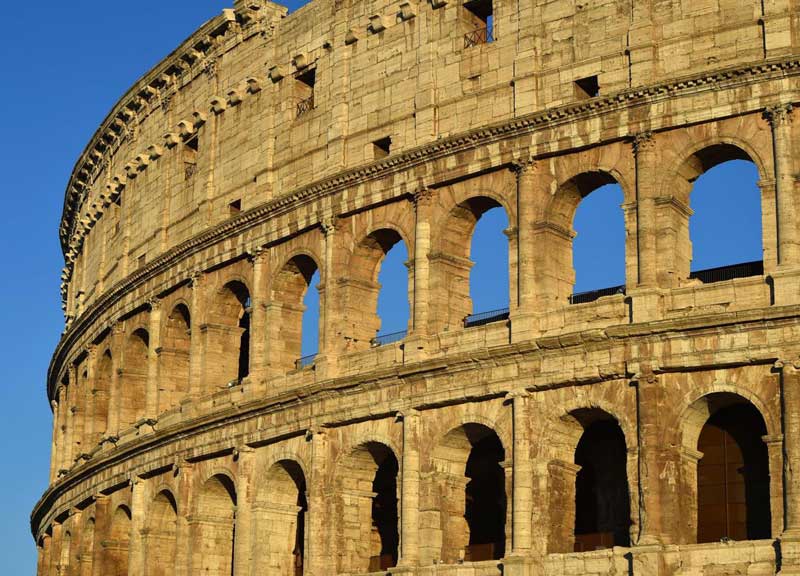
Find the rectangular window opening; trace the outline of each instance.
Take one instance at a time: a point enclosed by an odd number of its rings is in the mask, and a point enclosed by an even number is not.
[[[146,254],[141,254],[137,259],[137,269],[140,269],[144,267],[146,263]]]
[[[316,72],[315,68],[310,68],[298,73],[295,77],[295,83],[296,117],[299,117],[314,109],[314,91],[316,80]]]
[[[373,148],[374,158],[377,159],[383,158],[389,155],[391,147],[391,137],[387,136],[378,140],[373,141]]]
[[[465,30],[464,40],[465,48],[493,42],[495,38],[494,29],[494,22],[493,5],[492,0],[467,0],[463,6],[462,24]]]
[[[229,212],[230,216],[234,216],[240,213],[241,211],[241,201],[242,200],[238,199],[229,204]]]
[[[197,157],[199,149],[199,144],[197,134],[184,142],[182,153],[184,165],[184,180],[190,180],[195,175],[196,171]]]
[[[589,77],[579,79],[574,81],[576,98],[581,99],[587,99],[595,97],[599,95],[599,83],[597,74]]]

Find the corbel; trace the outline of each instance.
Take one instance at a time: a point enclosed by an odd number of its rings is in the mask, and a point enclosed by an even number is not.
[[[135,162],[132,161],[127,163],[124,167],[126,174],[129,179],[135,179],[138,173],[138,168]]]
[[[242,99],[241,94],[239,90],[234,88],[227,92],[227,103],[231,106],[236,106],[241,103]]]
[[[124,175],[118,174],[112,177],[112,182],[117,185],[116,186],[117,191],[121,191],[125,186],[126,184]]]
[[[181,57],[190,64],[190,65],[202,59],[204,53],[194,48],[189,48]]]
[[[354,44],[358,42],[359,38],[356,33],[353,29],[350,29],[345,36],[345,40],[344,41],[346,45],[350,45]]]
[[[431,5],[432,9],[438,9],[443,7],[447,5],[447,0],[429,0]]]
[[[207,115],[204,113],[199,111],[195,111],[192,115],[194,128],[196,129],[200,127],[206,123],[207,119]]]
[[[163,155],[163,148],[160,146],[155,144],[148,147],[147,151],[151,160],[155,160],[159,158]]]
[[[306,55],[303,53],[298,53],[293,57],[291,62],[295,69],[299,71],[307,67],[308,63]]]
[[[248,77],[246,80],[246,91],[250,94],[255,94],[262,90],[261,82],[258,78],[254,77]]]
[[[127,107],[121,109],[119,113],[123,120],[126,122],[130,120],[134,117],[135,113],[135,111]]]
[[[194,123],[186,120],[181,120],[178,124],[179,133],[181,138],[185,139],[193,135],[196,131]]]
[[[284,78],[285,74],[281,66],[277,65],[273,65],[269,70],[269,79],[274,83],[280,82],[279,81]]]
[[[172,149],[181,142],[179,134],[172,132],[168,132],[163,135],[164,144],[168,149]]]
[[[379,15],[373,15],[369,17],[370,22],[368,26],[368,31],[373,34],[376,34],[382,32],[386,29],[386,24],[383,16]]]
[[[114,119],[111,123],[111,129],[118,133],[122,132],[124,130],[126,122],[119,118],[114,118]]]
[[[140,95],[145,99],[148,100],[154,97],[158,94],[158,90],[152,85],[147,85],[140,91]]]
[[[137,167],[139,171],[143,171],[150,163],[150,159],[149,154],[143,153],[136,156],[135,161],[138,165]]]
[[[225,111],[227,107],[227,103],[225,99],[219,96],[213,96],[210,101],[210,104],[212,112],[217,115]]]
[[[409,2],[403,2],[399,7],[398,19],[405,22],[415,18],[416,14],[414,5]]]

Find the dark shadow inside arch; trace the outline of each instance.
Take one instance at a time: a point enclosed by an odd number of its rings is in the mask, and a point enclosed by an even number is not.
[[[585,551],[622,546],[630,546],[630,499],[627,472],[627,450],[624,434],[616,420],[599,411],[591,411],[578,418],[585,427],[575,452],[575,464],[581,467],[576,476],[575,509],[575,551]]]
[[[505,555],[505,528],[507,505],[504,470],[501,465],[505,458],[505,451],[499,438],[495,432],[482,426],[466,424],[465,429],[467,437],[472,445],[466,465],[465,475],[469,479],[466,486],[465,511],[464,515],[469,528],[469,542],[466,552],[466,561],[478,561],[500,559]]]
[[[399,550],[397,480],[399,469],[398,461],[393,452],[384,445],[377,443],[371,443],[366,446],[378,466],[374,477],[372,489],[376,496],[372,499],[372,530],[380,540],[380,554],[370,558],[370,571],[386,570],[397,565]]]

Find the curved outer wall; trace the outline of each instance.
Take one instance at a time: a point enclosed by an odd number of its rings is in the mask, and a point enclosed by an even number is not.
[[[39,575],[294,574],[300,558],[306,576],[379,572],[384,567],[371,499],[382,489],[372,479],[397,461],[397,574],[546,575],[630,573],[651,575],[800,573],[800,451],[800,240],[797,217],[800,131],[791,106],[800,100],[800,7],[795,0],[632,0],[493,0],[494,41],[478,35],[482,3],[315,0],[293,14],[268,1],[236,1],[132,87],[108,116],[77,163],[68,186],[60,232],[66,261],[62,289],[67,326],[49,367],[48,394],[55,415],[50,486],[32,513],[32,531],[39,547]],[[756,539],[698,545],[698,433],[708,416],[731,405],[750,405],[764,421],[756,434],[768,461],[768,530]],[[689,196],[696,177],[723,160],[752,159],[760,173],[764,270],[715,282],[690,279]],[[616,423],[624,436],[630,545],[576,553],[576,448],[597,421]],[[572,218],[582,196],[611,181],[623,188],[626,235],[626,292],[572,305]],[[509,318],[469,327],[469,237],[481,212],[499,204],[509,215]],[[505,501],[504,536],[489,553],[474,546],[475,523],[463,517],[469,453],[487,438],[496,443]],[[404,340],[375,346],[377,270],[388,242],[403,241],[408,251],[411,316]],[[320,271],[320,343],[315,359],[298,362],[302,296],[315,269]]]

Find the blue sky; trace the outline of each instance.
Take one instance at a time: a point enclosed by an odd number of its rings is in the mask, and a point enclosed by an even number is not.
[[[65,187],[74,162],[104,116],[130,85],[206,20],[232,4],[232,0],[140,0],[134,3],[93,0],[74,0],[70,2],[17,2],[5,11],[5,39],[2,44],[4,110],[0,117],[0,190],[4,204],[0,219],[5,273],[0,281],[0,346],[4,376],[0,388],[0,439],[5,466],[0,478],[0,546],[4,574],[34,574],[35,550],[28,526],[29,511],[47,486],[52,417],[45,396],[45,371],[63,325],[59,294],[59,274],[63,264],[56,235]],[[741,162],[719,167],[697,182],[705,190],[691,200],[706,233],[695,249],[697,268],[760,258],[758,195],[753,170]],[[610,186],[589,196],[576,216],[578,272],[577,291],[622,283],[624,248],[619,192]],[[487,214],[479,224],[473,249],[475,312],[507,306],[507,273],[505,269],[505,215],[500,210]],[[404,298],[407,255],[400,246],[389,254],[379,280],[387,287],[379,306],[385,333],[404,329],[408,313]]]

